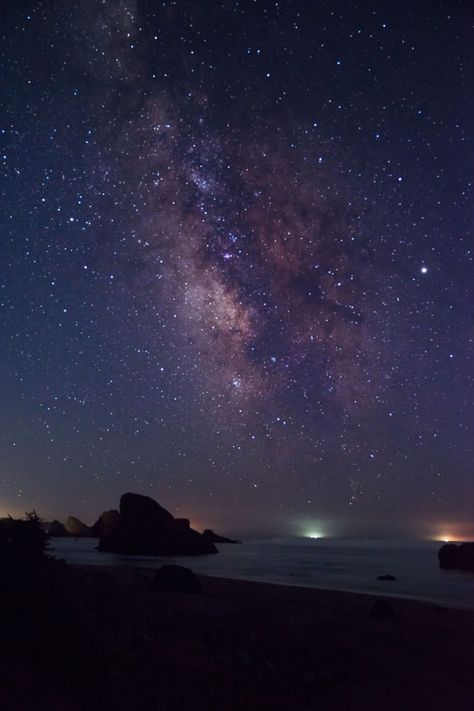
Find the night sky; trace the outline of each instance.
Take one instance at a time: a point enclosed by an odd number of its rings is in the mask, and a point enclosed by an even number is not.
[[[470,0],[364,1],[268,0],[178,1],[100,0],[65,1],[5,2],[0,29],[1,142],[0,375],[0,514],[19,514],[34,507],[45,519],[76,514],[90,524],[128,490],[153,496],[175,515],[188,515],[196,527],[211,525],[226,533],[337,534],[377,532],[429,535],[474,532],[472,344],[473,340],[474,6]]]

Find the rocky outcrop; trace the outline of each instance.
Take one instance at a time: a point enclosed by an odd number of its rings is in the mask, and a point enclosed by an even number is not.
[[[57,520],[53,520],[49,525],[46,532],[49,537],[66,537],[69,535],[63,523],[62,523]]]
[[[474,571],[474,543],[471,542],[458,545],[452,543],[443,545],[438,552],[439,564],[441,568]]]
[[[213,530],[209,529],[205,529],[202,534],[204,538],[205,538],[213,543],[230,543],[234,544],[241,543],[241,541],[235,540],[215,534]]]
[[[218,552],[214,544],[189,526],[184,526],[182,520],[177,521],[170,513],[151,498],[133,493],[127,493],[122,496],[120,502],[120,519],[116,528],[111,532],[100,537],[99,550],[123,554],[150,555],[188,555],[209,554]]]
[[[66,521],[65,528],[68,535],[76,537],[86,537],[92,535],[90,527],[89,527],[77,518],[70,515]]]
[[[68,517],[65,525],[56,520],[50,523],[47,529],[48,535],[52,537],[99,537],[107,535],[117,528],[120,521],[120,513],[116,510],[104,511],[92,527],[89,527],[76,517],[72,516]]]
[[[175,521],[176,524],[181,530],[186,531],[190,529],[190,520],[186,518],[176,518]]]
[[[98,520],[94,524],[91,528],[91,535],[99,538],[110,534],[117,528],[120,522],[120,514],[118,510],[110,510],[102,513]]]
[[[150,585],[151,589],[168,591],[168,592],[197,594],[201,592],[201,584],[191,569],[176,565],[165,565],[156,571]]]

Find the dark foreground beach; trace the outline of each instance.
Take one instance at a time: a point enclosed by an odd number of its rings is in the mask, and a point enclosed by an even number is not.
[[[474,709],[474,611],[438,608],[428,603],[394,599],[377,611],[376,597],[213,578],[201,578],[203,593],[196,595],[150,590],[151,572],[107,570],[81,567],[67,569],[62,576],[62,596],[68,596],[64,609],[33,631],[30,624],[19,630],[13,648],[2,651],[0,705],[2,709],[94,710],[109,709],[163,710],[212,709],[337,710]],[[41,633],[41,643],[33,638]]]

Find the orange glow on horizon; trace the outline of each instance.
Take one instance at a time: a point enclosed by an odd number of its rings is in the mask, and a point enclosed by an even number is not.
[[[430,527],[431,531],[425,537],[426,539],[445,543],[459,543],[469,541],[474,541],[474,530],[471,522],[436,521],[432,523]]]

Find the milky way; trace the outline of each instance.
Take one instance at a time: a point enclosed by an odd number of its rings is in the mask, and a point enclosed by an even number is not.
[[[204,3],[190,2],[87,1],[57,9],[33,1],[11,10],[6,24],[2,79],[7,106],[2,127],[4,257],[1,269],[3,354],[0,374],[4,396],[0,506],[13,512],[34,505],[48,515],[72,512],[91,519],[127,489],[150,493],[172,509],[233,530],[302,532],[321,521],[328,532],[380,530],[431,532],[444,521],[469,522],[472,374],[468,362],[472,340],[472,161],[467,160],[472,146],[472,12],[464,2],[430,9],[380,3],[370,10],[365,3],[241,2]]]

